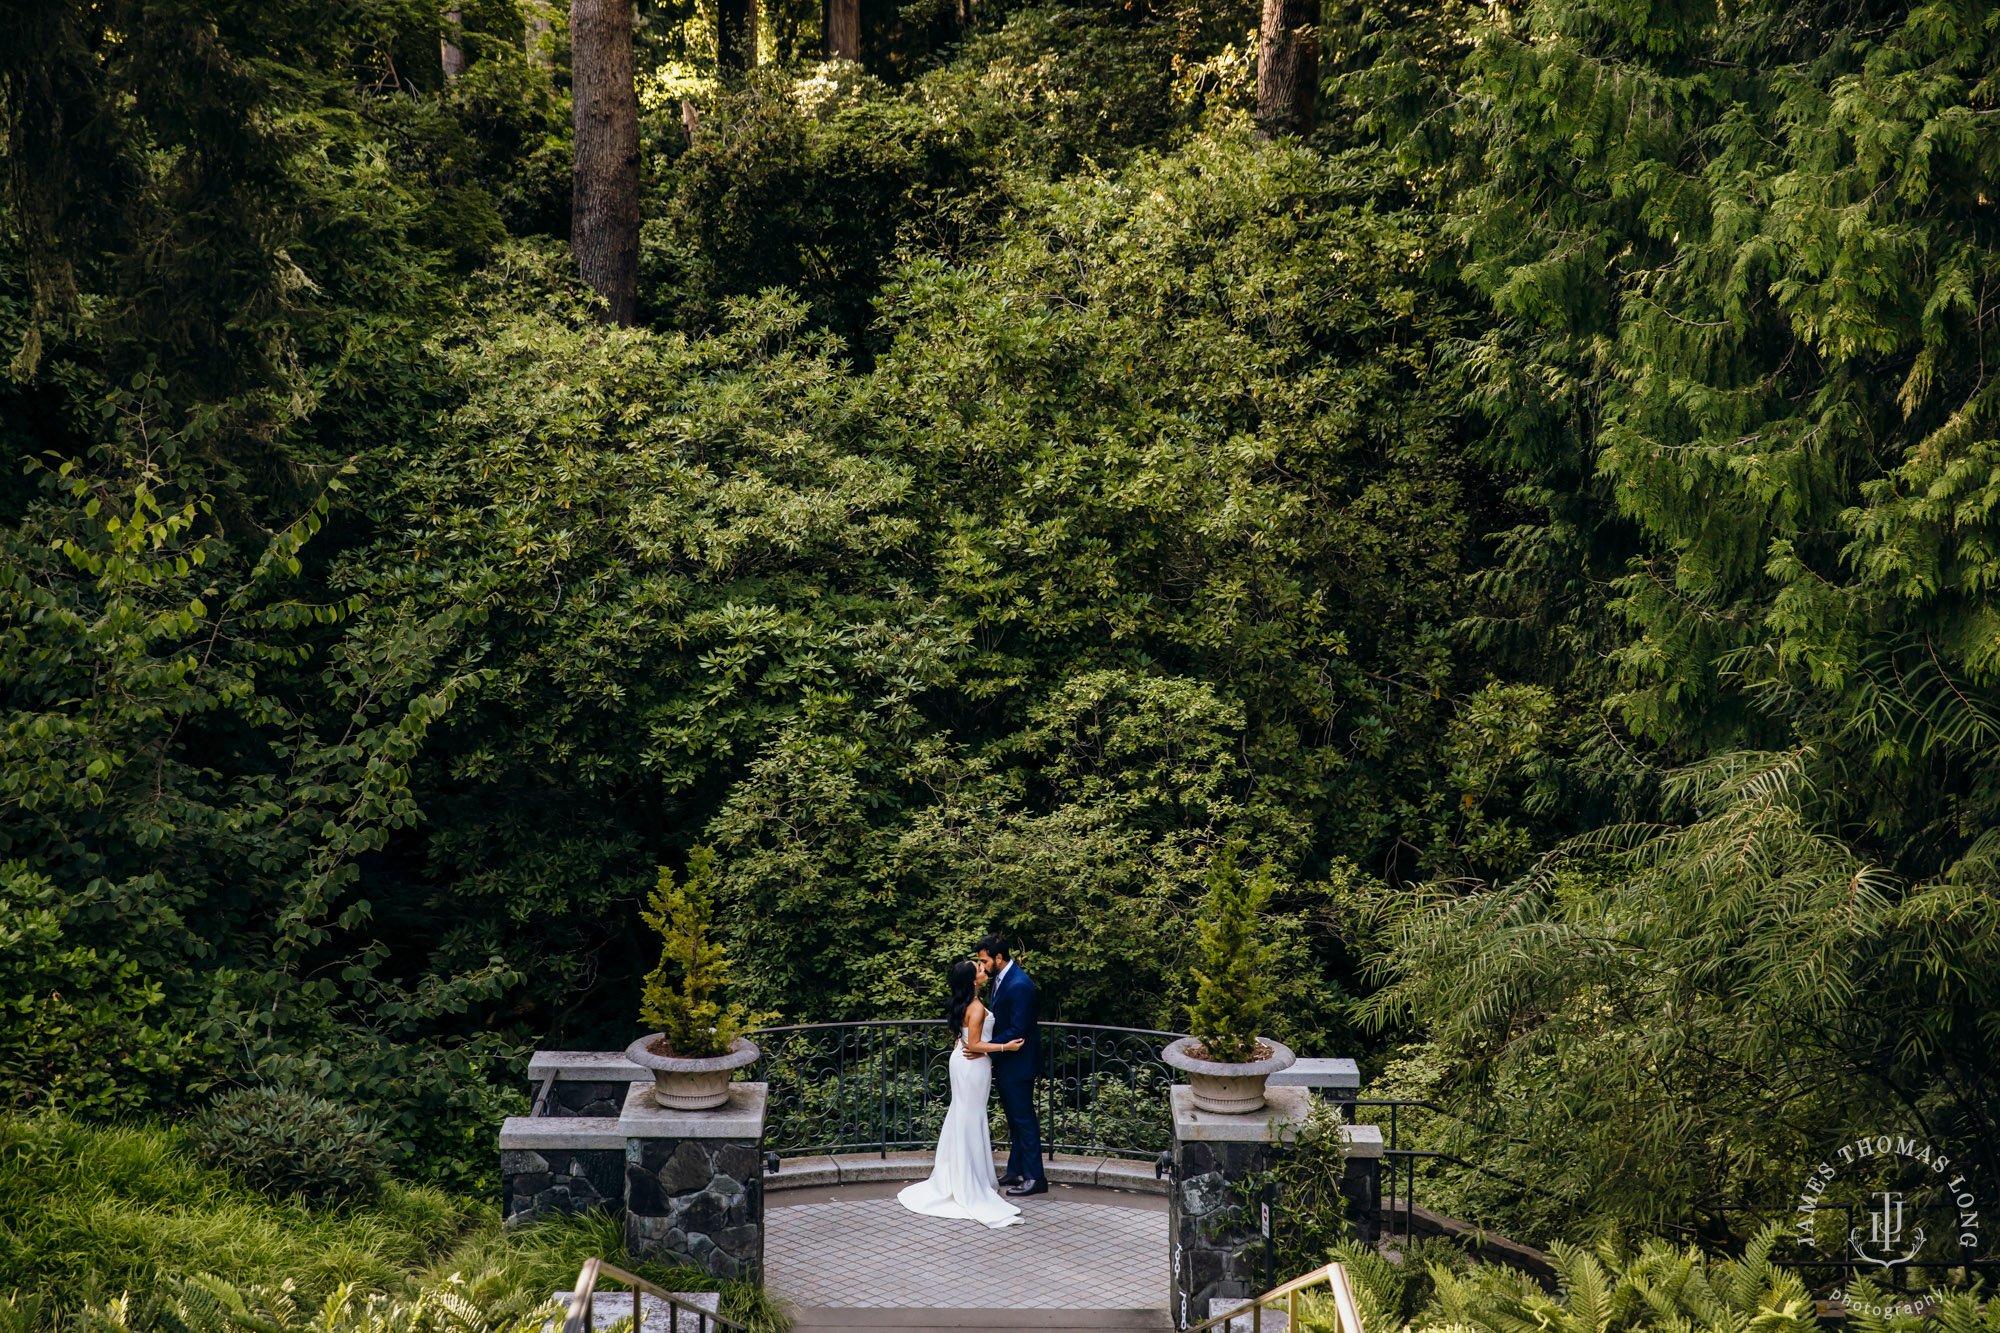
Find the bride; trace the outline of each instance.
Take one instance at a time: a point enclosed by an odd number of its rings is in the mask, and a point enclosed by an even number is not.
[[[999,1045],[990,1041],[994,1019],[977,997],[977,988],[987,980],[984,967],[970,960],[954,963],[949,974],[949,997],[944,1020],[957,1036],[949,1061],[951,1102],[940,1133],[933,1172],[928,1180],[906,1187],[897,1198],[910,1211],[936,1217],[975,1220],[993,1229],[1019,1223],[1020,1208],[1007,1202],[997,1190],[987,1107],[993,1077],[989,1052],[1018,1050],[1024,1043],[1019,1039]]]

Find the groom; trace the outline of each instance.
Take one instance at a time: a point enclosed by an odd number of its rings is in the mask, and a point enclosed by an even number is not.
[[[1020,1037],[1025,1042],[1019,1051],[992,1053],[994,1079],[1008,1121],[1010,1152],[1006,1175],[998,1182],[1010,1197],[1044,1194],[1048,1189],[1044,1173],[1040,1129],[1035,1107],[1034,1082],[1039,1065],[1037,990],[1025,971],[1011,960],[1004,937],[997,932],[984,937],[975,948],[993,981],[988,1005],[994,1017],[993,1042],[1004,1043]]]

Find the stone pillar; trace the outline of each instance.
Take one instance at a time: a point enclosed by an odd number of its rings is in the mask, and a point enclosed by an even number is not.
[[[504,1121],[500,1134],[503,1220],[509,1227],[557,1214],[576,1214],[596,1210],[619,1212],[626,1184],[626,1138],[616,1119],[566,1119],[511,1117]]]
[[[1233,1308],[1266,1289],[1267,1274],[1280,1282],[1298,1274],[1268,1273],[1261,1200],[1243,1197],[1238,1186],[1276,1166],[1312,1112],[1312,1095],[1305,1086],[1269,1086],[1265,1111],[1248,1115],[1219,1115],[1195,1110],[1190,1088],[1175,1085],[1170,1092],[1174,1133],[1169,1211],[1172,1276],[1172,1320],[1181,1330]],[[1357,1239],[1372,1245],[1380,1233],[1381,1132],[1376,1126],[1340,1126],[1346,1156],[1341,1187],[1348,1220]],[[1283,1226],[1283,1199],[1278,1200],[1273,1227]]]
[[[1340,1130],[1343,1137],[1346,1157],[1341,1187],[1347,1220],[1357,1241],[1372,1248],[1381,1236],[1382,1178],[1384,1145],[1380,1128],[1372,1125],[1341,1125]]]
[[[617,1124],[625,1140],[626,1247],[637,1256],[696,1268],[715,1277],[761,1281],[764,1261],[763,1138],[768,1085],[756,1081],[730,1084],[730,1101],[720,1108],[694,1112],[662,1110],[653,1103],[651,1084],[633,1084]]]
[[[631,1062],[621,1052],[537,1051],[531,1056],[528,1073],[537,1116],[603,1118],[615,1119],[621,1114],[632,1082],[652,1082],[652,1072]]]
[[[1259,1207],[1238,1195],[1238,1184],[1273,1167],[1310,1113],[1310,1094],[1303,1088],[1269,1087],[1265,1111],[1256,1114],[1221,1115],[1195,1110],[1190,1088],[1179,1084],[1169,1090],[1175,1139],[1172,1148],[1173,1182],[1169,1196],[1169,1229],[1173,1270],[1170,1315],[1177,1329],[1186,1329],[1264,1290],[1266,1259]]]

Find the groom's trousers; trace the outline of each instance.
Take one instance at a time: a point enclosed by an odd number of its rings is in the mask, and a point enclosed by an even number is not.
[[[997,1080],[998,1093],[1007,1121],[1010,1150],[1006,1174],[1028,1180],[1045,1180],[1040,1129],[1035,1104],[1033,1079]]]

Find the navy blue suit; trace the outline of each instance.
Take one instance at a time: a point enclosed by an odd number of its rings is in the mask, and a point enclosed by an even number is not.
[[[1010,1147],[1007,1175],[1030,1181],[1044,1180],[1041,1136],[1034,1095],[1034,1081],[1040,1066],[1040,1055],[1036,988],[1022,967],[1014,962],[994,985],[989,1005],[994,1016],[993,1043],[1005,1043],[1021,1037],[1025,1043],[1019,1051],[992,1053],[994,1078],[1008,1123]]]

